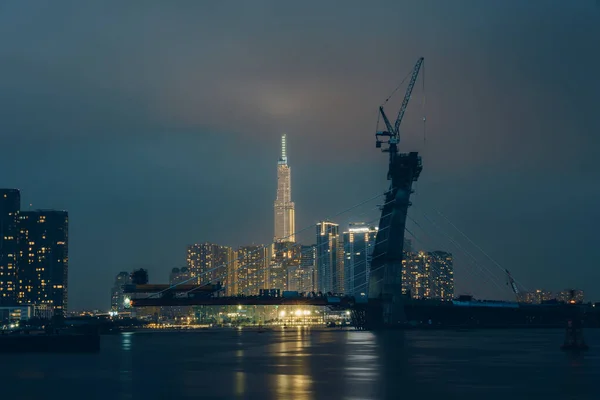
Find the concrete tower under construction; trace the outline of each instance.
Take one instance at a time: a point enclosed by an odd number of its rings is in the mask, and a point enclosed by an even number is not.
[[[411,96],[420,69],[423,62],[422,56],[416,64],[397,118],[393,126],[383,109],[383,105],[379,107],[380,115],[385,124],[385,131],[376,131],[376,147],[381,148],[383,143],[388,145],[381,150],[389,154],[389,167],[387,177],[391,182],[389,189],[385,194],[385,203],[381,209],[381,215],[372,257],[369,282],[369,297],[383,301],[382,312],[379,316],[380,321],[371,321],[369,325],[395,325],[403,322],[404,314],[402,295],[402,263],[405,227],[408,209],[411,204],[410,197],[413,182],[417,181],[422,170],[422,161],[417,152],[401,153],[397,150],[400,139],[400,126]]]
[[[287,161],[286,138],[286,133],[281,136],[281,155],[278,161],[277,172],[277,192],[276,199],[274,203],[274,240],[280,242],[295,242],[295,208],[294,204],[291,200],[291,171]]]

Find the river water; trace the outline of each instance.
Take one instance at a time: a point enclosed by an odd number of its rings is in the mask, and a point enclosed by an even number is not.
[[[332,330],[288,329],[268,332],[221,330],[173,333],[134,333],[102,337],[102,351],[98,354],[44,354],[0,355],[0,399],[196,399],[431,399],[492,400],[541,399],[600,400],[600,330],[587,330],[585,336],[591,350],[581,355],[560,352],[564,332],[557,330],[402,331],[379,333]]]

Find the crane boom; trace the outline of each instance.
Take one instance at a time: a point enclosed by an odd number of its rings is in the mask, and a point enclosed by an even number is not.
[[[521,295],[517,285],[508,269],[505,269],[508,279],[507,285],[511,285],[510,286],[515,295],[517,301],[518,303],[521,299]]]
[[[396,120],[394,128],[394,132],[398,137],[399,142],[399,128],[401,123],[407,107],[414,87],[421,67],[424,60],[424,58],[422,57],[418,59],[418,60],[413,70],[412,76],[406,91],[405,97],[404,98]]]

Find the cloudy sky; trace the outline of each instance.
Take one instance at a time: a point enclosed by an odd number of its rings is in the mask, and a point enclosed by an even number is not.
[[[425,166],[416,190],[409,228],[422,248],[445,248],[456,254],[457,290],[485,297],[507,297],[505,282],[499,268],[447,222],[443,215],[524,285],[557,290],[572,286],[584,288],[594,300],[600,300],[597,245],[600,216],[600,169],[596,165],[600,128],[600,6],[593,0],[560,1],[556,0],[291,1],[21,1],[0,4],[0,186],[21,188],[24,208],[58,208],[70,211],[70,308],[107,307],[115,273],[146,266],[153,282],[166,282],[170,268],[184,265],[187,243],[210,241],[233,246],[269,242],[273,234],[272,206],[275,195],[279,134],[287,132],[298,228],[305,228],[385,190],[386,157],[374,148],[376,110],[421,56],[425,57],[424,88],[420,79],[403,123],[402,151],[419,150]],[[339,222],[376,219],[375,202],[338,217]],[[401,102],[403,89],[386,106],[392,116]],[[498,283],[486,282],[478,268],[492,270]],[[304,242],[314,242],[311,228],[302,237]]]

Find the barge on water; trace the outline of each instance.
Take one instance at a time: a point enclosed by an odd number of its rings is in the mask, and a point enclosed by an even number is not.
[[[600,311],[591,305],[577,305],[557,303],[551,304],[526,304],[511,302],[476,300],[469,296],[462,296],[453,301],[417,300],[406,300],[404,307],[407,324],[412,327],[447,328],[564,328],[565,322],[576,313],[582,321],[583,325],[590,327],[600,327]]]
[[[39,333],[28,334],[21,332],[16,332],[8,333],[4,332],[0,337],[0,353],[96,353],[100,351],[100,336],[97,334],[51,334]]]

